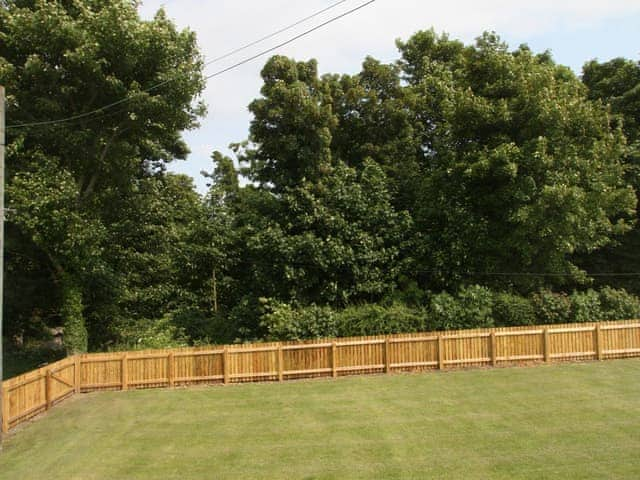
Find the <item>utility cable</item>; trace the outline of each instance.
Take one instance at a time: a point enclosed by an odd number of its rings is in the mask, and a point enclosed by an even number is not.
[[[377,0],[369,0],[369,1],[330,19],[285,41],[239,62],[219,71],[205,77],[206,80],[223,74],[240,66],[250,62],[271,52],[289,44],[321,28],[353,13],[375,2]]]
[[[274,37],[322,14],[348,1],[349,0],[341,0],[333,4],[304,18],[295,22],[272,33],[262,37],[243,46],[237,48],[225,54],[206,62],[204,65],[207,66],[211,64],[216,63],[233,55]]]

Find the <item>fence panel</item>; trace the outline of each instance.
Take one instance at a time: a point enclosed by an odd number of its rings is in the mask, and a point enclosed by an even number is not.
[[[75,393],[103,390],[125,390],[133,388],[156,388],[198,384],[276,381],[323,376],[337,376],[507,364],[524,362],[622,358],[640,356],[640,322],[635,320],[592,323],[517,327],[387,335],[293,342],[262,343],[190,348],[90,354],[73,356],[3,382],[4,394],[2,428],[5,432]]]

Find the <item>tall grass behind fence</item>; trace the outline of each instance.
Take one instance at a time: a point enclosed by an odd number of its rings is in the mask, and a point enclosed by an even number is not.
[[[184,386],[196,384],[231,383],[263,381],[280,381],[303,378],[322,377],[476,366],[494,366],[498,364],[564,360],[608,359],[640,356],[640,320],[608,322],[484,329],[316,340],[312,341],[247,344],[162,350],[75,355],[3,382],[5,396],[2,415],[2,428],[4,432],[42,412],[75,393],[103,390],[119,390]]]

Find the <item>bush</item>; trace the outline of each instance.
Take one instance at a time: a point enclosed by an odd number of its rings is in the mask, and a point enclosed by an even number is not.
[[[499,293],[494,296],[493,313],[493,317],[495,321],[495,325],[501,327],[529,325],[535,325],[538,321],[533,304],[529,299],[516,295],[508,293]]]
[[[265,312],[261,318],[261,327],[267,331],[267,338],[271,340],[294,340],[324,337],[339,337],[375,335],[422,331],[425,327],[425,312],[420,309],[415,309],[399,304],[394,304],[388,307],[370,304],[351,306],[341,311],[334,311],[329,307],[309,306],[295,309],[292,305],[272,300],[265,303]]]
[[[583,292],[573,292],[570,297],[571,303],[571,322],[593,322],[601,320],[603,315],[601,307],[601,303],[598,292],[590,289]]]
[[[62,287],[62,304],[60,308],[60,315],[62,319],[64,328],[64,343],[68,354],[86,353],[88,349],[88,335],[83,314],[83,301],[81,289],[71,282],[64,280]]]
[[[361,336],[417,332],[425,329],[425,312],[421,309],[414,309],[398,303],[394,303],[389,307],[370,304],[349,307],[337,314],[338,320],[338,336]]]
[[[609,287],[605,287],[600,290],[599,295],[602,313],[602,320],[616,320],[640,318],[640,299],[623,289],[616,289]]]
[[[455,297],[445,292],[433,296],[430,301],[428,327],[432,330],[442,330],[476,328],[485,328],[494,326],[493,311],[493,294],[488,288],[476,285],[461,288]]]
[[[297,309],[288,304],[268,299],[264,304],[264,313],[261,317],[260,325],[266,332],[266,338],[270,340],[296,340],[323,337],[337,337],[336,315],[329,307],[319,307],[314,305],[301,309]]]
[[[112,350],[137,350],[154,349],[171,348],[188,346],[188,340],[183,330],[172,323],[172,316],[169,314],[159,319],[144,319],[138,320],[120,328],[120,339]]]
[[[268,305],[269,300],[264,298],[257,298],[247,295],[240,300],[228,313],[225,324],[222,324],[221,334],[217,335],[232,341],[256,340],[266,337],[268,333],[261,325],[262,317],[265,313],[265,306]]]
[[[533,295],[531,300],[534,307],[535,313],[539,324],[544,324],[567,323],[571,322],[571,299],[564,293],[556,293],[546,290],[541,290]]]

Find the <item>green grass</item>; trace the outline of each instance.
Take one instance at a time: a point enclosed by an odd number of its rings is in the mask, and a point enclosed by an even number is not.
[[[0,456],[1,479],[300,479],[433,479],[591,479],[640,478],[640,359],[617,361],[405,375],[375,376],[270,384],[254,384],[225,387],[100,393],[80,396],[53,409],[48,415],[20,429],[8,439]]]

